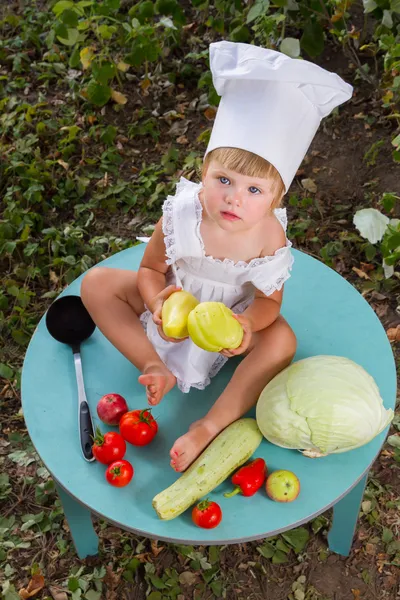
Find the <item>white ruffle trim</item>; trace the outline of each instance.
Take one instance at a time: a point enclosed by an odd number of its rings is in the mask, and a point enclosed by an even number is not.
[[[173,265],[176,261],[176,246],[173,220],[174,202],[176,197],[183,192],[191,194],[194,202],[196,223],[195,232],[197,238],[201,246],[203,257],[208,261],[212,263],[218,263],[230,268],[249,270],[269,263],[281,255],[289,254],[289,262],[286,270],[278,279],[262,288],[258,288],[266,295],[270,295],[275,291],[280,291],[285,282],[290,276],[290,271],[293,265],[294,259],[290,252],[292,244],[286,237],[286,245],[278,250],[272,255],[254,258],[248,262],[244,261],[235,261],[229,258],[219,259],[205,253],[204,243],[200,233],[200,228],[203,210],[199,197],[199,192],[201,188],[201,184],[196,184],[182,177],[176,186],[176,192],[175,196],[168,196],[163,205],[163,229],[167,260],[165,261],[169,265]],[[287,227],[287,212],[285,208],[274,209],[274,213],[286,233]]]
[[[173,205],[177,196],[184,191],[190,191],[194,194],[197,195],[201,185],[192,182],[182,177],[176,185],[176,192],[174,196],[168,196],[164,202],[162,207],[163,215],[163,229],[167,260],[166,259],[166,264],[171,265],[176,261],[176,248],[174,227],[173,220],[173,213],[174,209]],[[199,215],[196,207],[196,213],[197,223],[199,220]],[[200,219],[201,217],[201,203],[200,205]]]
[[[248,262],[244,261],[235,261],[229,258],[219,259],[205,254],[205,250],[204,243],[200,234],[200,228],[202,217],[202,206],[198,196],[199,189],[197,189],[194,197],[197,222],[196,233],[199,240],[204,258],[213,263],[217,263],[236,268],[254,268],[268,263],[275,259],[276,257],[287,253],[292,246],[292,244],[286,237],[286,244],[284,247],[280,248],[272,255],[252,259]],[[274,210],[275,215],[286,233],[287,227],[287,213],[285,208],[284,208]]]

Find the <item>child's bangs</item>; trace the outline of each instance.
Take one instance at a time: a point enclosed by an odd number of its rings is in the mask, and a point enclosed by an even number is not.
[[[274,205],[278,205],[285,192],[284,184],[280,175],[274,166],[267,160],[251,152],[242,149],[232,148],[226,148],[222,147],[211,151],[205,158],[203,168],[207,168],[211,160],[216,160],[226,168],[246,176],[252,177],[272,179],[274,182],[274,191],[276,198]]]

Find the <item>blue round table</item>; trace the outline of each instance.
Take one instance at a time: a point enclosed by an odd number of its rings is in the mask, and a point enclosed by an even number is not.
[[[174,388],[153,411],[159,423],[159,433],[149,446],[140,448],[129,445],[125,458],[134,465],[135,475],[130,485],[120,489],[112,487],[105,480],[105,466],[96,462],[88,463],[83,459],[78,436],[77,413],[77,389],[71,348],[54,340],[48,333],[42,317],[28,347],[22,374],[22,397],[24,417],[34,446],[56,483],[79,558],[98,553],[98,539],[90,519],[93,513],[122,528],[150,538],[188,544],[229,544],[270,537],[308,521],[334,505],[333,524],[329,533],[329,549],[344,555],[349,554],[368,472],[386,438],[387,430],[363,447],[349,452],[316,459],[307,458],[297,451],[283,449],[263,440],[254,456],[265,458],[269,470],[286,469],[294,471],[301,481],[301,492],[296,501],[288,504],[274,503],[263,491],[248,499],[240,495],[227,499],[222,494],[232,487],[228,479],[208,496],[219,503],[223,512],[223,522],[213,530],[199,529],[192,523],[190,509],[172,521],[160,521],[151,505],[153,497],[180,476],[169,466],[169,451],[176,438],[184,433],[193,421],[203,416],[227,384],[239,359],[230,359],[205,391],[192,391],[187,395]],[[295,331],[298,341],[298,351],[294,360],[321,354],[346,356],[362,366],[376,379],[386,408],[395,408],[396,376],[393,354],[383,327],[370,306],[350,284],[333,270],[302,252],[294,251],[295,259],[292,277],[286,282],[282,313]],[[147,407],[144,388],[137,382],[139,372],[97,330],[81,347],[86,392],[95,426],[100,425],[102,430],[112,429],[99,422],[96,411],[97,402],[104,393],[117,392],[126,398],[130,409]],[[104,266],[137,270],[143,253],[143,243],[102,261]],[[79,294],[81,276],[62,293]],[[253,409],[248,416],[256,415]]]

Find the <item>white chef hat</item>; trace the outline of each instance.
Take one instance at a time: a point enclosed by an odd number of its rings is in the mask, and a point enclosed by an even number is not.
[[[337,74],[329,72],[315,64],[304,60],[293,59],[279,52],[243,43],[222,41],[210,44],[210,64],[214,86],[221,99],[206,153],[220,147],[231,147],[243,149],[256,154],[269,161],[277,170],[281,176],[287,191],[307,151],[323,117],[327,116],[334,108],[348,100],[352,95],[352,86],[342,80]]]

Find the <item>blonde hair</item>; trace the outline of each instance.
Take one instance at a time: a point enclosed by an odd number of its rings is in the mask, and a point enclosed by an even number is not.
[[[274,199],[271,208],[277,208],[281,203],[282,198],[285,193],[285,187],[281,177],[276,168],[267,160],[251,152],[237,148],[221,147],[213,150],[207,154],[203,162],[202,173],[204,177],[211,160],[215,160],[222,164],[225,168],[235,171],[245,176],[270,179],[273,183],[273,187]]]

